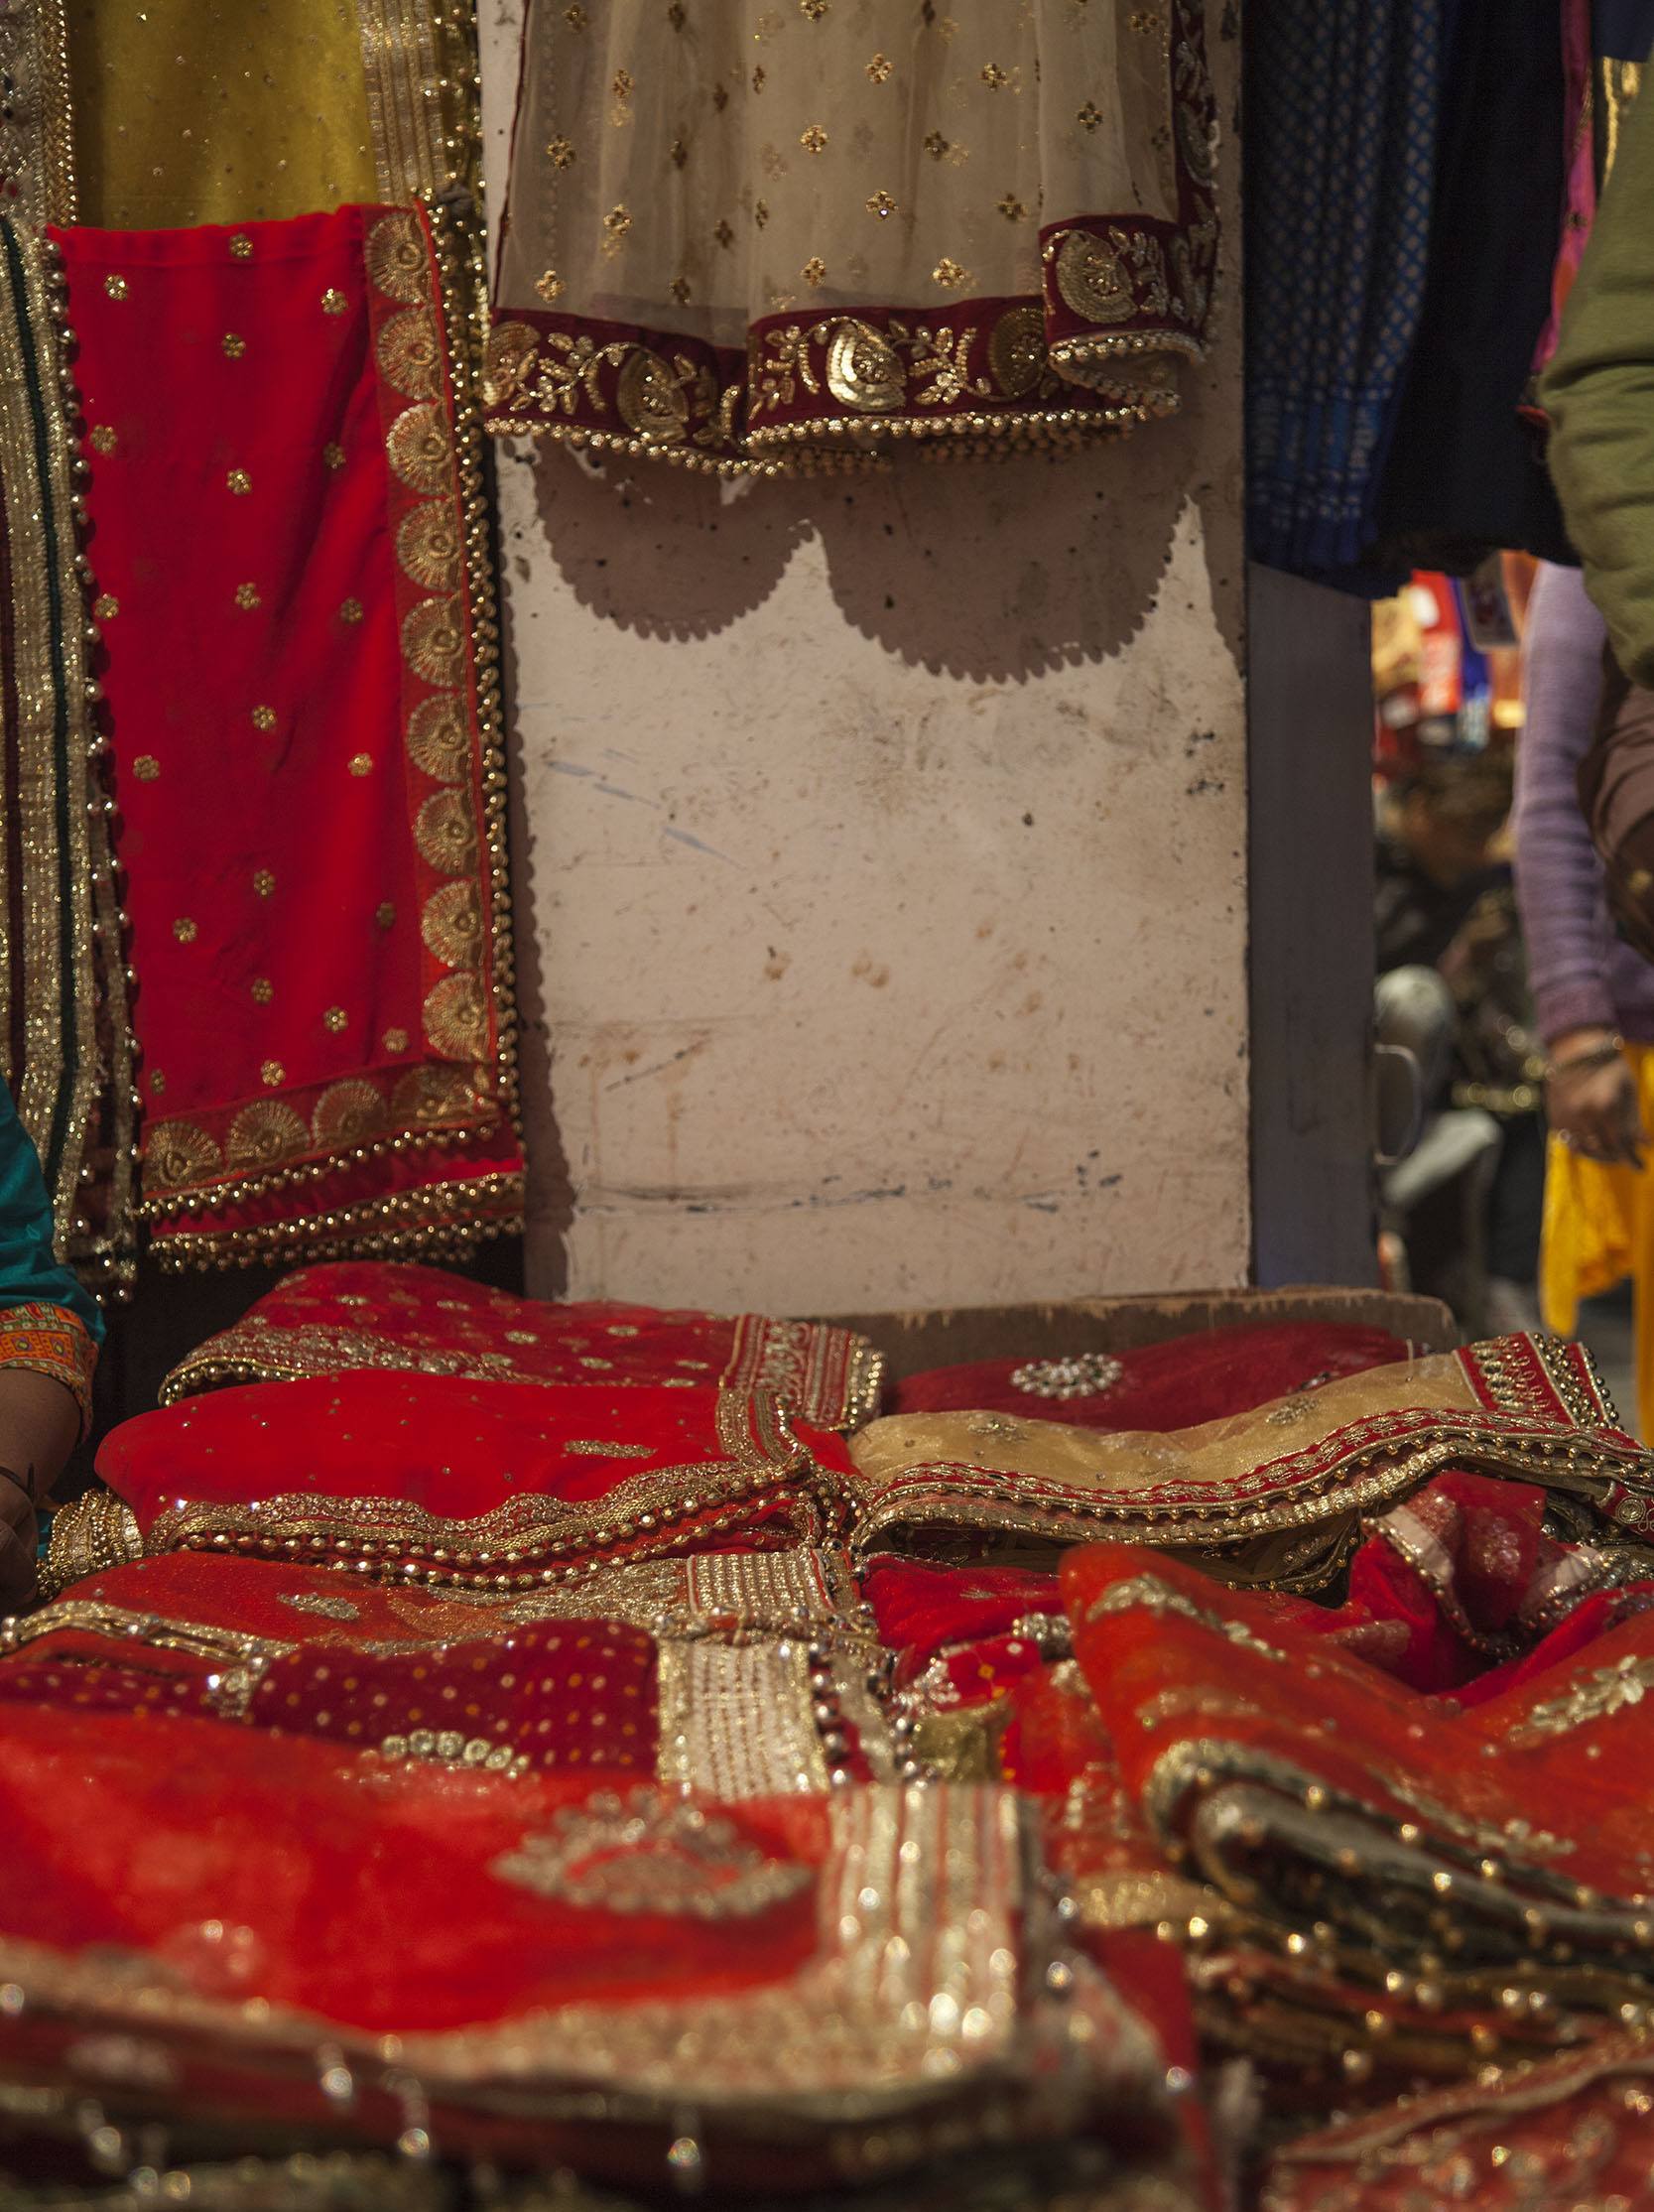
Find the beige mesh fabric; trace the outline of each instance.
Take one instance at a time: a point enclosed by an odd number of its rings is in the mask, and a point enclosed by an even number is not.
[[[532,0],[498,282],[492,367],[494,427],[551,432],[715,465],[879,445],[898,436],[1025,439],[1127,424],[1175,405],[1176,363],[1201,352],[1215,252],[1211,110],[1199,8],[1180,0]]]

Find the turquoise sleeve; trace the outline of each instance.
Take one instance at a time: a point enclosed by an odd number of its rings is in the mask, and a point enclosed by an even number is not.
[[[100,1345],[104,1334],[103,1318],[95,1300],[84,1290],[71,1270],[59,1261],[54,1250],[54,1221],[35,1149],[18,1116],[8,1089],[0,1083],[0,1309],[35,1303],[51,1304],[71,1311]]]

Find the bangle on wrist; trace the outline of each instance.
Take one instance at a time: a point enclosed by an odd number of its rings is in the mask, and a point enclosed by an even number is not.
[[[32,1504],[36,1502],[35,1491],[31,1480],[26,1480],[12,1469],[0,1462],[0,1477],[16,1486],[28,1498]]]
[[[1596,1044],[1586,1047],[1562,1060],[1551,1059],[1547,1064],[1546,1075],[1548,1080],[1590,1068],[1605,1065],[1622,1056],[1625,1041],[1616,1032]]]

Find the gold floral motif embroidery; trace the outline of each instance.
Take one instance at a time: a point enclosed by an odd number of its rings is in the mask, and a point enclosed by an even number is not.
[[[329,1150],[343,1149],[369,1140],[380,1132],[386,1121],[385,1101],[376,1087],[366,1078],[346,1078],[328,1087],[320,1096],[312,1113],[312,1130],[318,1144]]]
[[[729,1821],[658,1788],[639,1786],[625,1796],[600,1791],[582,1805],[560,1809],[546,1830],[529,1832],[515,1850],[492,1862],[496,1877],[580,1909],[627,1915],[646,1913],[715,1921],[755,1917],[809,1888],[813,1873],[803,1865],[769,1858]]]
[[[405,484],[417,491],[433,494],[447,488],[451,463],[451,452],[446,427],[437,406],[428,401],[412,405],[393,423],[386,439],[386,449],[392,467]]]
[[[465,874],[474,866],[476,855],[476,827],[469,794],[456,786],[436,791],[423,803],[416,821],[415,837],[420,852],[433,867],[445,874]]]
[[[1525,1748],[1614,1716],[1640,1704],[1650,1688],[1654,1688],[1654,1658],[1632,1654],[1622,1658],[1611,1667],[1592,1670],[1577,1678],[1563,1694],[1535,1705],[1510,1729],[1507,1740],[1513,1748]]]
[[[425,996],[423,1025],[432,1048],[445,1058],[469,1062],[481,1059],[487,1047],[487,1007],[479,978],[470,974],[454,974],[444,978]]]
[[[429,260],[417,221],[410,214],[396,213],[377,219],[367,237],[364,256],[369,278],[376,289],[405,306],[425,305],[430,289]]]
[[[483,923],[479,897],[474,881],[462,878],[440,888],[427,903],[422,916],[422,934],[430,951],[446,966],[454,968],[479,967],[483,949]]]
[[[1038,389],[1049,373],[1043,311],[1033,305],[1009,308],[996,322],[989,336],[988,355],[990,370],[999,388],[1011,397],[1023,397]],[[1013,1371],[1012,1383],[1025,1369]]]
[[[1056,249],[1055,270],[1058,289],[1067,307],[1085,320],[1104,325],[1125,321],[1133,315],[1135,303],[1132,286],[1119,252],[1088,231],[1074,230],[1065,234]]]
[[[455,687],[463,680],[465,665],[465,637],[461,608],[458,599],[434,596],[419,600],[405,616],[402,627],[402,648],[407,661],[429,684]]]
[[[283,1102],[269,1101],[243,1107],[232,1123],[225,1142],[225,1164],[232,1170],[245,1172],[273,1166],[300,1155],[308,1148],[311,1133],[303,1116]]]
[[[146,1164],[151,1178],[163,1188],[185,1188],[221,1175],[224,1163],[218,1146],[206,1131],[191,1122],[173,1120],[151,1131],[146,1149]]]
[[[375,344],[378,367],[388,383],[411,397],[431,401],[440,394],[442,366],[440,341],[434,316],[425,308],[411,308],[388,319],[381,326]]]

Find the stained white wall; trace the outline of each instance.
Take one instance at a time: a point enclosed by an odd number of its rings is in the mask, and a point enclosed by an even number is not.
[[[964,1304],[1241,1283],[1248,1267],[1245,774],[1237,332],[1232,319],[1182,419],[1078,458],[908,468],[889,477],[721,487],[647,461],[594,470],[564,452],[500,448],[503,558],[514,722],[533,1290],[782,1311]],[[482,0],[491,195],[501,199],[520,0]],[[1212,51],[1224,118],[1233,104],[1236,46],[1216,36]]]

